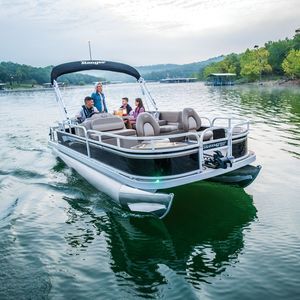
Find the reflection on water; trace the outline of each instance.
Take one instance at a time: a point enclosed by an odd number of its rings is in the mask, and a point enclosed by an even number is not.
[[[0,299],[73,299],[133,299],[137,298],[190,299],[260,299],[269,297],[273,299],[298,299],[300,262],[299,255],[300,235],[299,230],[300,210],[299,193],[300,159],[300,89],[277,89],[261,87],[232,87],[220,88],[206,87],[200,83],[165,85],[153,83],[149,87],[161,110],[169,110],[172,98],[172,110],[193,107],[203,116],[237,116],[249,118],[252,122],[249,145],[257,154],[257,163],[263,166],[260,176],[246,190],[212,183],[195,184],[177,189],[173,208],[164,222],[153,218],[133,216],[112,205],[108,197],[95,189],[77,174],[55,159],[47,147],[48,126],[60,117],[52,92],[0,93],[0,116],[3,127],[0,131]],[[125,95],[131,100],[138,96],[138,88],[131,84],[106,86],[105,91],[111,110],[120,106],[120,99]],[[81,106],[83,96],[90,94],[93,87],[63,90],[66,103],[72,105],[71,114]]]
[[[80,247],[84,249],[92,243],[95,236],[104,231],[111,257],[110,265],[118,280],[119,287],[129,284],[127,280],[133,284],[138,295],[155,295],[159,290],[159,285],[163,285],[169,280],[168,276],[181,276],[196,288],[201,288],[201,282],[210,282],[210,277],[215,277],[225,271],[227,267],[236,262],[239,254],[243,248],[243,231],[256,216],[256,209],[253,204],[252,198],[242,189],[213,183],[202,183],[176,189],[176,200],[173,208],[167,219],[163,221],[150,217],[139,218],[113,212],[108,212],[105,217],[99,217],[88,207],[86,201],[66,199],[70,205],[67,222],[76,228],[76,223],[83,219],[87,221],[81,232],[76,231],[76,234],[67,233],[65,238],[71,247]],[[191,293],[190,288],[185,291]],[[94,229],[89,228],[93,224]]]
[[[239,116],[243,115],[252,121],[252,130],[255,130],[255,134],[251,134],[250,139],[256,139],[260,138],[261,143],[268,142],[268,138],[272,140],[277,139],[277,142],[282,142],[281,150],[289,154],[295,158],[300,158],[300,153],[299,149],[300,145],[300,89],[275,88],[261,88],[251,87],[247,88],[241,87],[231,87],[233,88],[216,89],[212,89],[211,93],[218,102],[222,104],[222,110],[228,114],[228,108],[231,115]]]

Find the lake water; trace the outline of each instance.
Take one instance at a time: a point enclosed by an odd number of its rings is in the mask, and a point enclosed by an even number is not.
[[[300,89],[253,87],[235,87],[221,88],[207,87],[200,83],[185,84],[150,84],[149,88],[162,109],[177,110],[192,106],[203,116],[240,116],[249,118],[252,122],[249,146],[257,155],[257,163],[264,167],[255,182],[245,189],[204,182],[177,189],[173,207],[168,217],[163,221],[148,217],[132,216],[112,205],[107,196],[96,190],[77,174],[56,159],[47,147],[49,126],[60,118],[53,91],[6,93],[0,93],[0,144],[0,299],[136,299],[147,298],[170,299],[277,299],[300,299]],[[139,95],[139,89],[134,83],[104,86],[110,111],[118,107],[122,96],[127,96],[131,99]],[[64,99],[70,107],[70,114],[74,114],[81,104],[83,97],[90,94],[92,87],[63,90]]]

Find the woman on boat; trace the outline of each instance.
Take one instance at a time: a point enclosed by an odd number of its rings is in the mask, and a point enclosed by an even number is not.
[[[98,109],[99,112],[108,112],[105,100],[105,96],[103,92],[103,87],[101,82],[97,82],[95,86],[95,92],[91,94],[91,98],[92,98],[94,102],[94,106]]]
[[[136,107],[134,111],[131,111],[131,115],[127,121],[126,123],[126,127],[129,129],[130,129],[135,125],[136,121],[137,118],[140,113],[145,112],[145,109],[141,98],[136,98],[135,101],[135,105]]]

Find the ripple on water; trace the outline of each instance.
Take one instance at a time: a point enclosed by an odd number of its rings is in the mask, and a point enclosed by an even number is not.
[[[154,218],[134,215],[124,211],[111,204],[109,197],[97,191],[78,175],[54,158],[47,148],[48,125],[58,119],[53,93],[18,93],[1,95],[1,100],[9,100],[12,104],[11,108],[1,107],[1,120],[6,124],[10,124],[10,131],[0,131],[0,165],[0,298],[7,299],[37,298],[42,299],[50,298],[59,299],[76,297],[82,299],[134,299],[138,298],[187,299],[297,299],[299,291],[299,226],[300,208],[298,199],[299,191],[299,147],[300,93],[243,87],[218,88],[206,87],[201,84],[163,85],[153,83],[150,88],[161,109],[169,111],[172,98],[172,110],[193,107],[203,116],[209,117],[226,115],[247,117],[253,121],[249,147],[257,152],[258,162],[264,166],[256,182],[245,191],[241,189],[211,184],[192,185],[175,191],[176,197],[170,214],[163,222]],[[111,108],[119,106],[119,99],[125,94],[132,100],[139,92],[132,84],[105,86],[107,98]],[[65,89],[66,103],[72,98],[73,113],[81,104],[82,95],[90,92],[90,86],[80,89]],[[23,108],[32,103],[36,110],[36,118],[24,116]],[[36,105],[42,96],[44,106]],[[9,115],[12,108],[15,116]]]

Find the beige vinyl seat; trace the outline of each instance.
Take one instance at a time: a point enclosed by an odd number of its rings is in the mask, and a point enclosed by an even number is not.
[[[152,114],[145,112],[140,114],[139,115],[137,119],[136,126],[137,137],[138,136],[161,136],[174,135],[185,132],[181,129],[178,129],[178,125],[176,124],[169,124],[160,126],[158,122],[153,116]],[[184,140],[183,136],[178,137],[174,136],[171,138],[165,139],[171,142],[180,142]],[[163,130],[168,126],[174,126],[169,130]]]
[[[133,129],[126,129],[124,123],[122,119],[118,117],[108,113],[104,114],[97,114],[86,120],[80,125],[84,126],[88,130],[93,130],[101,132],[101,140],[106,143],[114,145],[118,144],[117,143],[117,139],[108,135],[102,134],[105,133],[114,134],[124,136],[135,136],[137,132]],[[90,133],[89,136],[92,139],[99,141],[99,134],[95,133]],[[81,135],[79,136],[84,136],[83,130],[79,128],[76,128],[77,130],[76,134]],[[120,138],[121,146],[126,147],[126,140]],[[132,142],[131,144],[127,146],[131,146]]]
[[[200,130],[201,126],[201,119],[195,110],[191,108],[184,108],[182,114],[182,122],[183,130],[186,132],[198,132],[200,135],[202,131]],[[207,131],[209,132],[206,132],[203,138],[204,142],[205,141],[211,140],[213,136],[213,132],[211,131]]]
[[[177,133],[182,133],[183,131],[177,129],[177,126],[175,126],[176,130],[169,131],[165,131],[161,128],[165,128],[162,126],[169,126],[167,125],[160,126],[158,122],[153,116],[152,114],[145,112],[140,114],[139,114],[137,118],[136,127],[137,136],[141,137],[142,136],[160,136],[173,135]],[[165,139],[164,138],[164,142],[179,142],[185,139],[183,138],[185,137],[174,137]]]
[[[182,112],[180,111],[161,111],[159,114],[159,118],[158,122],[160,126],[160,133],[161,135],[168,134],[181,133],[183,132],[182,127],[182,120],[181,122],[182,116]]]
[[[160,134],[160,127],[158,123],[150,113],[144,112],[140,114],[139,114],[137,118],[136,125],[136,130],[137,136],[159,136]]]

